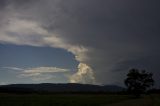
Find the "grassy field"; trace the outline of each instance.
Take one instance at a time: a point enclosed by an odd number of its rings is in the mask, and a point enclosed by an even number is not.
[[[109,105],[106,106],[160,106],[160,95],[147,95],[149,96],[145,96],[142,98],[134,99],[130,99],[120,102]]]
[[[133,99],[129,96],[123,95],[86,95],[75,94],[69,95],[66,94],[66,95],[59,94],[55,95],[40,95],[36,94],[28,95],[24,95],[6,94],[0,94],[0,106],[160,106],[160,95],[145,96],[145,97],[138,99]]]

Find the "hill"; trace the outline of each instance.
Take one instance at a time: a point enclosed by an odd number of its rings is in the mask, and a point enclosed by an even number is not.
[[[51,93],[64,92],[62,93],[67,92],[119,92],[124,90],[124,88],[114,85],[106,85],[102,86],[98,85],[82,84],[66,83],[68,84],[57,84],[47,83],[43,83],[41,84],[16,84],[6,85],[0,86],[0,92],[13,92],[18,93],[20,92],[25,93],[34,92],[32,93],[37,92],[47,92]]]

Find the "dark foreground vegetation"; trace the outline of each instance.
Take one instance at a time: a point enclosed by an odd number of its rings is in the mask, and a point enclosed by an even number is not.
[[[160,106],[160,95],[156,94],[152,95],[146,95],[140,98],[136,99],[128,95],[106,94],[49,94],[51,95],[47,94],[0,94],[0,106]]]
[[[153,88],[154,83],[153,74],[148,72],[145,71],[147,70],[132,69],[131,69],[127,75],[127,77],[124,82],[127,87],[128,94],[129,93],[133,95],[138,98],[139,96],[140,98],[141,94],[143,94],[147,92],[151,89],[152,86]]]

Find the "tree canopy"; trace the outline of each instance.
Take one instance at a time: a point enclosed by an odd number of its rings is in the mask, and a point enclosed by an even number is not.
[[[137,69],[131,69],[127,75],[127,77],[124,82],[128,89],[128,92],[133,94],[137,96],[141,96],[139,95],[145,92],[151,87],[154,85],[154,81],[152,77],[153,77],[153,74],[145,71],[146,70],[141,70],[141,71]]]

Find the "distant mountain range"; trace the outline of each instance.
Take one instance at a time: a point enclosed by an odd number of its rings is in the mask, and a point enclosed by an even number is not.
[[[18,93],[20,92],[25,93],[34,92],[32,93],[37,92],[46,92],[50,93],[69,92],[75,93],[73,92],[117,92],[124,91],[125,89],[121,87],[114,85],[106,85],[102,86],[98,85],[82,84],[71,83],[63,84],[57,84],[47,83],[43,83],[41,84],[17,84],[5,85],[1,85],[0,88],[0,92],[12,92]]]

